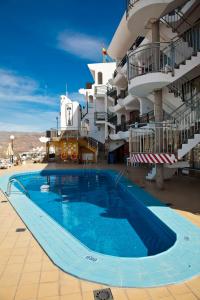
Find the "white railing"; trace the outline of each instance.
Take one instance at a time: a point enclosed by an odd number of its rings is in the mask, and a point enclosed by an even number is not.
[[[137,128],[131,127],[130,130],[129,145],[130,153],[164,153],[177,154],[178,149],[180,149],[182,144],[187,143],[189,139],[193,138],[196,133],[200,133],[200,93],[198,93],[189,101],[185,103],[171,113],[168,117],[168,121],[161,122],[148,124],[148,126]]]

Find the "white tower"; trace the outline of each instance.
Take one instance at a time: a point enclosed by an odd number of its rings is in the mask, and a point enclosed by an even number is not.
[[[60,103],[61,111],[61,115],[60,122],[61,130],[80,130],[81,115],[80,106],[78,102],[76,101],[71,101],[67,96],[63,95],[62,94]]]

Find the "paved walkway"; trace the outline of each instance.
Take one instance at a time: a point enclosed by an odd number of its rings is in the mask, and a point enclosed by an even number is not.
[[[16,232],[16,228],[27,228],[11,206],[1,194],[0,196],[0,300],[93,300],[93,290],[105,287],[104,286],[80,280],[68,275],[59,269],[53,264],[34,238],[27,229],[23,232]],[[144,181],[144,174],[148,171],[140,168],[129,168],[126,175],[148,191],[149,191],[163,201],[171,204],[177,209],[179,213],[183,215],[198,226],[200,226],[200,208],[199,193],[200,195],[199,179],[184,177],[178,177],[166,183],[166,187],[164,191],[157,191],[154,183],[148,183]],[[114,300],[153,300],[157,299],[170,300],[174,299],[181,300],[193,300],[200,299],[200,276],[178,285],[173,285],[156,288],[139,289],[135,288],[126,289],[122,288],[111,288],[113,294]],[[0,176],[11,171],[18,170],[30,170],[42,168],[66,168],[66,166],[53,164],[47,165],[31,164],[29,165],[15,167],[11,170],[0,170]],[[124,167],[117,164],[114,168],[119,169]],[[114,166],[108,166],[98,165],[98,168],[110,167]],[[73,164],[73,168],[79,168],[81,167]]]

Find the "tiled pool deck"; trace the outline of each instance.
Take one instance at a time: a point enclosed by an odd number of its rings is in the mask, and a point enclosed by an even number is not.
[[[94,299],[93,294],[93,290],[101,288],[104,286],[80,280],[66,274],[57,268],[49,259],[28,230],[24,232],[15,232],[18,227],[26,227],[8,202],[1,202],[5,200],[0,194],[0,300],[52,300],[65,300],[63,299],[87,300]],[[189,299],[200,299],[200,276],[181,284],[155,288],[138,289],[134,288],[127,289],[119,288],[111,288],[115,300],[166,299]],[[180,213],[200,227],[200,215],[195,215],[188,212],[180,211]],[[193,194],[194,192],[194,199],[199,192],[199,188],[197,183],[197,187],[194,184],[190,199],[187,200],[192,203]],[[15,170],[39,168],[39,165],[31,165],[27,167],[17,167]],[[6,173],[8,171],[0,171],[0,176]],[[172,198],[167,202],[172,202]],[[40,168],[44,168],[43,164]],[[183,194],[183,202],[185,201]]]

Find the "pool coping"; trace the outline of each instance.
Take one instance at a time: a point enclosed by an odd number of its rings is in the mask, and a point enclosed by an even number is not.
[[[119,180],[119,183],[127,187],[131,194],[131,188],[134,187],[134,197],[146,204],[151,211],[156,215],[177,234],[177,240],[173,247],[164,252],[154,256],[135,258],[131,258],[117,257],[105,255],[92,251],[81,244],[72,236],[43,211],[31,201],[23,201],[28,199],[13,186],[13,192],[9,201],[47,254],[56,265],[64,271],[79,278],[112,286],[129,287],[152,287],[178,283],[191,278],[200,274],[200,229],[178,214],[170,208],[165,206],[161,202],[129,180],[124,177]],[[45,170],[35,170],[25,172],[21,171],[1,177],[1,187],[5,192],[8,179],[14,175],[41,172]],[[118,172],[111,170],[105,170],[91,169],[92,173],[96,170],[101,171],[106,171],[116,177]],[[49,169],[44,172],[56,172],[60,173],[73,170],[61,170]],[[156,206],[148,206],[153,203]],[[146,199],[147,193],[149,200]],[[31,210],[32,215],[28,214]]]

